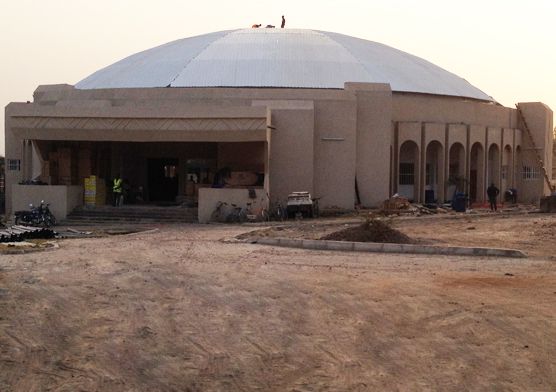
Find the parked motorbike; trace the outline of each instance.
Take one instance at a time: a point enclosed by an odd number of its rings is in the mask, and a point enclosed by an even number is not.
[[[49,203],[46,203],[42,200],[39,207],[34,207],[33,204],[29,204],[30,210],[24,210],[16,211],[14,220],[16,225],[22,224],[26,225],[50,227],[56,224],[56,218],[51,212],[49,208]]]

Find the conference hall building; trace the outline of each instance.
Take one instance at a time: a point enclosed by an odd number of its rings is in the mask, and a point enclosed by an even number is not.
[[[133,204],[198,204],[198,220],[208,221],[218,202],[261,208],[279,202],[284,203],[292,191],[307,191],[320,200],[320,209],[352,209],[357,205],[374,208],[396,193],[415,202],[443,203],[452,199],[457,190],[468,195],[473,203],[485,203],[487,186],[492,182],[501,190],[516,188],[520,202],[535,202],[549,191],[542,170],[552,173],[553,113],[546,105],[537,102],[519,103],[516,109],[503,106],[469,82],[425,60],[382,44],[331,32],[295,29],[243,29],[222,31],[174,41],[127,57],[90,75],[74,85],[41,85],[35,91],[32,103],[10,103],[6,108],[6,202],[8,214],[44,199],[49,201],[59,220],[87,201],[85,180],[94,181],[98,189],[106,187],[106,196],[96,198],[91,205],[111,204],[111,180],[118,175],[124,179]]]

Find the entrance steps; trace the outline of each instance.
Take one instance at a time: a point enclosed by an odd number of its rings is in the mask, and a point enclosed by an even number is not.
[[[65,225],[85,225],[131,223],[198,223],[197,208],[192,208],[177,206],[162,207],[158,206],[142,205],[132,205],[117,207],[110,206],[84,207],[78,207],[71,212],[65,220],[59,223]]]

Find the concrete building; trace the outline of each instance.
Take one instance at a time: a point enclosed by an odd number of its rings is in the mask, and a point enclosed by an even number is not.
[[[2,156],[0,156],[0,214],[3,214],[5,210],[5,158]]]
[[[308,191],[320,200],[321,207],[353,208],[355,203],[374,207],[396,192],[418,202],[450,200],[457,185],[476,202],[484,202],[487,184],[494,182],[502,190],[514,186],[521,201],[535,201],[548,191],[535,152],[541,153],[547,173],[552,173],[552,111],[542,103],[519,103],[531,131],[532,142],[516,109],[504,107],[465,80],[422,59],[380,44],[340,34],[309,30],[267,29],[245,29],[213,33],[175,41],[131,56],[101,70],[74,85],[38,86],[32,103],[11,103],[6,107],[7,211],[11,211],[42,199],[51,200],[58,218],[63,218],[73,207],[83,204],[83,179],[93,174],[107,182],[119,173],[148,202],[183,200],[198,197],[200,222],[208,219],[218,201],[229,201],[240,205],[250,202],[254,207],[285,199],[291,191]],[[256,173],[258,181],[248,185],[256,190],[256,197],[250,200],[244,186],[212,188],[215,173],[226,167],[241,178],[241,173]],[[39,178],[48,185],[19,185],[21,181]]]

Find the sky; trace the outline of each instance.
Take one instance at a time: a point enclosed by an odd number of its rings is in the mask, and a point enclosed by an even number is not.
[[[256,23],[279,25],[283,14],[286,18],[286,28],[303,28],[336,32],[382,43],[423,58],[462,77],[506,106],[512,106],[517,102],[542,101],[556,111],[556,1],[552,0],[469,0],[460,2],[432,0],[210,0],[196,1],[178,0],[0,0],[0,106],[4,107],[10,102],[32,101],[33,92],[39,85],[65,83],[72,85],[96,71],[134,53],[177,39],[228,29],[247,28]],[[4,109],[0,113],[0,155],[4,155]]]

